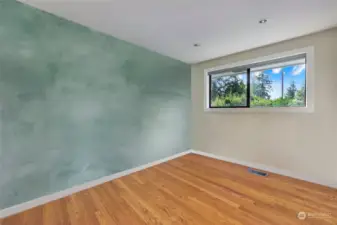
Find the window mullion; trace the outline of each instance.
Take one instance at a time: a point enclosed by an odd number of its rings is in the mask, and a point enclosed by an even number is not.
[[[251,94],[251,72],[249,67],[247,70],[247,108],[250,108]]]
[[[210,107],[211,109],[212,105],[211,107],[212,95],[212,88],[211,90],[212,86],[212,80],[210,74],[208,78],[209,85],[208,89],[209,91],[208,95],[209,93],[208,100],[208,107]]]

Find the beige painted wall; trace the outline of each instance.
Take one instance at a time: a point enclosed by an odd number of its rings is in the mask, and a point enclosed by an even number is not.
[[[304,176],[328,185],[337,186],[337,28],[330,30],[256,49],[197,64],[192,66],[192,114],[193,118],[192,148],[198,150],[252,163],[258,163],[280,169],[290,171],[295,174]],[[256,113],[247,114],[233,113],[220,113],[204,112],[204,69],[239,61],[251,59],[314,45],[315,51],[315,91],[315,113],[274,113],[270,114]]]

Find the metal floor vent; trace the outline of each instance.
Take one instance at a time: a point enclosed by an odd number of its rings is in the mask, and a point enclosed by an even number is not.
[[[260,176],[264,176],[264,177],[268,176],[268,173],[260,171],[250,168],[248,168],[248,171],[253,174]]]

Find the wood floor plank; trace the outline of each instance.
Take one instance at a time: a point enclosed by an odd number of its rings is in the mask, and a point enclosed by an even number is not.
[[[210,164],[206,168],[201,169],[192,164],[186,163],[180,168],[183,170],[189,170],[195,176],[202,174],[207,177],[209,173],[217,176],[208,182],[216,181],[218,179],[224,180],[227,177],[231,177],[231,179],[239,185],[243,184],[247,187],[251,187],[256,190],[260,189],[260,188],[268,192],[271,192],[273,196],[277,190],[278,196],[285,197],[291,197],[297,202],[302,205],[307,205],[309,208],[313,205],[322,209],[329,211],[334,210],[336,205],[336,199],[334,199],[330,196],[322,197],[324,196],[317,196],[312,194],[313,190],[311,188],[311,194],[308,192],[299,191],[295,189],[290,185],[284,185],[278,180],[273,179],[274,174],[272,174],[268,177],[257,177],[252,174],[247,174],[247,170],[242,171],[240,176],[240,170],[235,170],[235,174],[231,174],[228,172],[219,170],[219,168],[223,168],[223,166],[219,166],[215,167],[217,169],[212,168],[217,164],[213,162],[214,163]],[[226,184],[232,183],[227,180],[225,183]],[[170,165],[176,165],[174,161]],[[203,173],[208,170],[207,174]]]
[[[52,202],[48,204],[46,204],[43,208],[43,224],[56,225],[69,225],[72,223],[70,223],[68,214],[66,210],[63,210],[67,207],[64,199],[61,200]]]
[[[259,215],[260,212],[264,214],[264,211],[258,210],[255,211],[255,215],[262,216],[264,220],[269,221],[273,221],[275,216],[280,215],[278,214],[284,215],[285,211],[288,210],[283,208],[276,210],[274,204],[276,200],[273,201],[272,197],[264,194],[258,194],[257,190],[251,189],[245,186],[244,187],[245,189],[240,188],[239,184],[235,184],[229,187],[233,190],[237,189],[240,193],[249,192],[248,197],[255,202],[249,208],[254,209],[259,208],[263,208],[263,206],[268,206],[270,213],[265,215]],[[216,196],[219,200],[224,201],[224,199],[228,199],[232,197],[226,193],[229,188],[224,186],[217,185],[213,183],[201,178],[195,174],[192,176],[186,174],[182,171],[178,170],[170,165],[161,165],[169,167],[164,170],[173,175],[174,174],[178,174],[177,178],[178,177],[182,177],[186,181],[192,178],[194,179],[193,183],[197,184],[197,186],[201,187],[204,192],[207,189],[211,190],[211,192],[207,191],[207,193],[212,195],[215,193],[219,194]],[[285,216],[285,220],[284,218],[282,223],[282,221],[275,221],[275,224],[284,224],[284,221],[287,221],[289,217]],[[244,205],[247,209],[248,205],[242,202],[237,208],[242,208]],[[259,198],[254,197],[258,195]],[[226,182],[231,182],[230,180]],[[260,198],[262,199],[260,202]],[[226,192],[223,191],[226,190]]]
[[[0,225],[127,225],[216,225],[220,224],[237,225],[295,225],[299,224],[312,225],[337,225],[337,190],[332,188],[271,173],[266,177],[261,177],[248,173],[247,167],[218,160],[194,154],[189,154],[184,156],[132,174],[52,202],[0,220]],[[311,214],[304,220],[298,220],[297,215],[301,210]]]

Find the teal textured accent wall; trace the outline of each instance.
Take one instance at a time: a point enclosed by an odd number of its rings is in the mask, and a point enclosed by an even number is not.
[[[183,151],[190,147],[189,135],[190,87],[190,66],[183,63],[100,33],[11,0],[1,0],[0,5],[0,171],[0,208],[4,208],[64,189]]]

